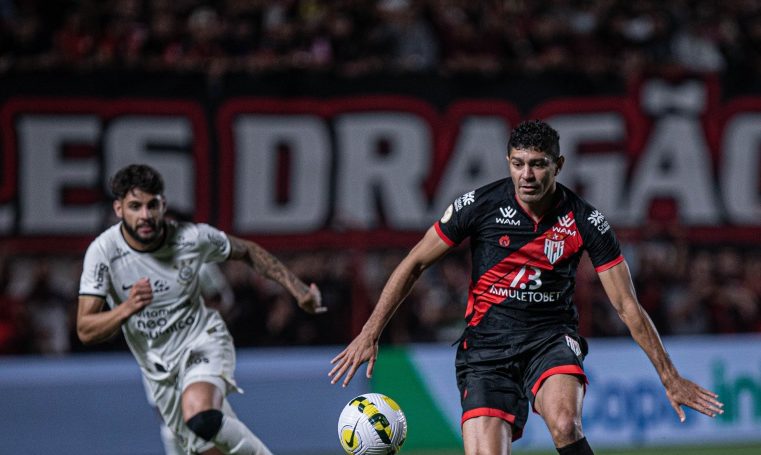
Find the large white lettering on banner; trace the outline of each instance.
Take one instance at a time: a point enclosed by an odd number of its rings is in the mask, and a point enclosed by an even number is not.
[[[153,119],[148,116],[119,118],[106,128],[97,116],[65,116],[64,115],[23,115],[18,122],[20,229],[23,234],[88,234],[99,230],[107,220],[100,204],[68,205],[64,203],[62,195],[67,188],[106,188],[97,156],[65,159],[61,151],[72,144],[94,148],[101,144],[105,174],[110,175],[124,165],[135,162],[149,163],[163,173],[167,187],[167,197],[174,209],[191,213],[195,207],[194,163],[189,153],[176,150],[187,150],[193,138],[187,120],[181,117]]]
[[[108,198],[105,178],[127,162],[147,162],[160,170],[166,178],[170,206],[243,235],[310,235],[321,232],[364,231],[418,231],[426,229],[456,196],[507,175],[506,144],[515,119],[499,113],[469,112],[466,103],[453,102],[459,116],[451,117],[402,98],[397,109],[374,109],[357,98],[357,103],[310,103],[290,112],[257,111],[257,102],[239,103],[216,123],[218,141],[206,136],[203,115],[181,103],[171,114],[154,115],[147,101],[143,110],[88,112],[86,103],[74,113],[65,108],[35,112],[35,102],[3,108],[5,161],[0,189],[0,233],[21,236],[87,236],[95,233],[104,225],[103,204]],[[556,109],[550,100],[535,110],[561,133],[561,151],[568,158],[560,179],[598,207],[617,228],[641,228],[656,200],[671,200],[682,223],[689,227],[724,226],[761,227],[760,161],[761,139],[761,99],[746,98],[728,107],[718,106],[702,80],[673,84],[656,80],[645,82],[637,92],[595,109],[595,97],[584,98],[585,109]],[[73,189],[100,193],[101,201],[71,196]],[[69,153],[72,147],[90,147],[92,153]]]
[[[100,135],[100,120],[94,116],[73,116],[61,117],[52,115],[38,116],[29,116],[22,117],[18,123],[18,130],[20,155],[19,184],[21,217],[20,226],[22,232],[30,234],[78,234],[91,232],[99,227],[99,213],[90,207],[65,207],[61,202],[61,195],[66,185],[78,185],[94,187],[98,185],[98,167],[95,159],[79,160],[65,160],[61,156],[62,145],[66,143],[87,144],[96,144]]]
[[[326,124],[316,117],[308,116],[247,116],[239,117],[234,129],[236,150],[235,179],[234,183],[236,207],[234,225],[236,232],[249,233],[273,232],[284,233],[301,233],[313,231],[323,226],[327,218],[330,186],[331,149],[329,139],[330,132]],[[292,156],[288,182],[287,201],[279,203],[277,198],[278,176],[278,150],[285,146]]]

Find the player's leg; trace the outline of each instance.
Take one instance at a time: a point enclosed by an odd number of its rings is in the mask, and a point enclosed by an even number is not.
[[[521,387],[521,372],[518,363],[510,359],[499,358],[490,360],[490,353],[494,351],[489,349],[481,350],[472,348],[464,349],[462,345],[458,348],[456,363],[457,379],[463,412],[462,419],[463,442],[466,455],[480,455],[491,454],[510,455],[512,442],[520,438],[528,415],[528,401]],[[503,356],[501,349],[498,355]]]
[[[558,452],[563,455],[593,455],[592,451],[584,436],[582,426],[582,409],[586,383],[586,376],[583,370],[583,359],[586,353],[585,342],[579,337],[561,335],[541,345],[532,353],[527,370],[526,393],[532,400],[534,411],[544,419]]]
[[[226,454],[271,455],[269,449],[236,417],[225,398],[229,392],[240,391],[235,384],[233,377],[235,362],[235,352],[231,337],[225,327],[221,325],[207,331],[208,336],[198,340],[195,346],[188,354],[180,373],[182,388],[182,416],[186,425],[196,437],[207,444],[192,445],[199,452],[210,449],[212,445]]]
[[[159,411],[160,425],[160,435],[163,447],[164,447],[164,455],[184,455],[185,451],[179,443],[174,433],[163,420]],[[155,400],[151,386],[146,378],[143,375],[143,383],[146,394],[146,398],[150,406],[154,408],[158,411],[158,407]]]
[[[215,447],[225,454],[266,455],[272,454],[263,443],[231,412],[223,413],[223,394],[219,387],[211,382],[200,381],[192,383],[185,387],[182,397],[182,409],[186,424],[191,431],[204,440],[213,443]],[[208,450],[203,455],[210,455],[218,452]]]
[[[556,447],[561,454],[593,454],[584,436],[581,423],[584,388],[583,382],[577,376],[561,374],[549,376],[537,392],[533,407],[543,418],[550,432]]]
[[[166,424],[162,423],[160,427],[160,433],[162,444],[164,448],[164,455],[185,455],[185,450],[179,443],[174,433]]]
[[[468,455],[509,455],[511,451],[512,432],[511,425],[503,419],[497,417],[479,416],[465,421],[462,426],[462,431],[465,454]]]

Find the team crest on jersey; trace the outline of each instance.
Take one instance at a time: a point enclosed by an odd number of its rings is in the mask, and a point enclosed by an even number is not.
[[[181,260],[173,267],[179,270],[178,277],[178,283],[183,284],[188,284],[194,276],[194,269],[192,266],[194,259],[189,259],[185,260]]]
[[[503,235],[503,236],[499,238],[498,242],[501,247],[505,248],[509,247],[510,243],[510,237],[507,235]]]
[[[544,252],[551,265],[553,264],[563,256],[566,235],[558,232],[551,232],[545,237]]]

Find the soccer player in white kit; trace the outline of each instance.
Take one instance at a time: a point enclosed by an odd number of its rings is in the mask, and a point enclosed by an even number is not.
[[[107,340],[121,328],[126,340],[142,371],[158,409],[167,425],[188,453],[211,454],[271,454],[267,448],[235,415],[226,399],[228,393],[239,390],[234,382],[235,352],[232,339],[219,313],[204,306],[198,277],[201,264],[232,259],[245,261],[255,270],[281,285],[292,294],[301,308],[310,313],[324,313],[320,292],[316,285],[307,286],[272,255],[255,243],[231,236],[206,224],[182,223],[163,219],[166,208],[163,179],[160,174],[149,166],[133,164],[118,171],[111,180],[111,189],[115,197],[113,208],[120,222],[109,228],[93,241],[86,252],[80,284],[77,323],[78,336],[83,343],[90,344]]]

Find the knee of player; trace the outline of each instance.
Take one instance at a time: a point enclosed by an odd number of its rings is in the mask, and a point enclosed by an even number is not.
[[[209,441],[215,437],[221,428],[223,419],[223,414],[220,410],[212,409],[199,412],[186,421],[186,424],[191,431],[204,440]]]
[[[557,441],[566,441],[570,440],[572,442],[582,437],[582,431],[581,416],[571,412],[565,412],[561,411],[547,421],[550,423],[548,426],[554,440]]]

